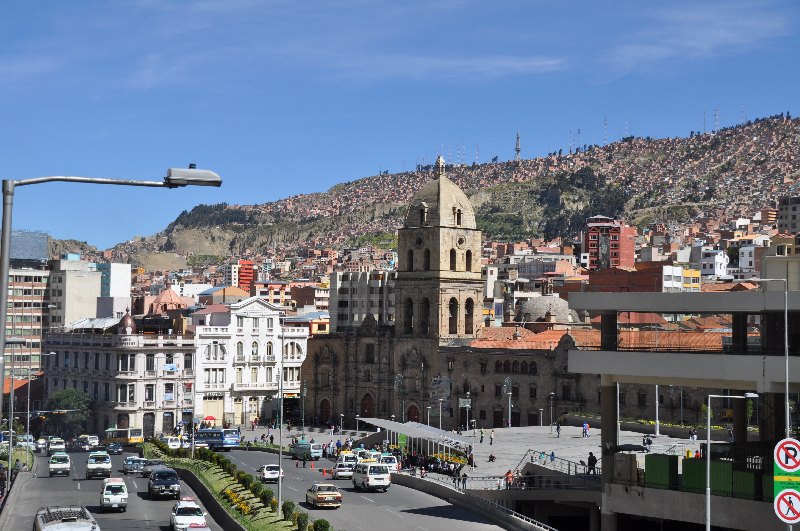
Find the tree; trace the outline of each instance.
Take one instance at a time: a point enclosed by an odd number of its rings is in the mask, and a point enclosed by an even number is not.
[[[48,430],[63,437],[73,437],[83,430],[94,406],[93,401],[89,395],[76,389],[66,389],[53,393],[47,400],[45,410],[49,411],[47,420]],[[73,411],[63,412],[67,410],[75,410]]]

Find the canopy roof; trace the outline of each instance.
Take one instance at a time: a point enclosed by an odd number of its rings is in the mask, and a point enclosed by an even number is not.
[[[441,430],[432,426],[415,422],[411,422],[401,423],[390,420],[377,418],[359,418],[359,422],[364,422],[392,432],[403,434],[413,438],[429,440],[438,444],[446,446],[463,452],[468,453],[472,443],[465,437],[449,431]]]

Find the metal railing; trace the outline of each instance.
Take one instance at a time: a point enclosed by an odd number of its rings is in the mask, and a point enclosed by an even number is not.
[[[471,490],[475,491],[488,490],[602,490],[602,479],[600,475],[588,474],[584,475],[570,476],[563,474],[539,474],[523,476],[515,476],[510,483],[506,483],[506,476],[467,476],[466,481],[466,489],[464,488],[465,482],[463,477],[448,477],[430,473],[424,479],[447,486],[459,492],[466,493]]]
[[[515,470],[519,470],[524,467],[524,463],[530,463],[548,468],[549,469],[567,475],[591,475],[588,464],[582,461],[577,463],[569,460],[557,457],[552,457],[546,452],[531,449],[526,452],[521,460],[515,468]],[[602,475],[602,470],[600,466],[595,465],[595,474]]]

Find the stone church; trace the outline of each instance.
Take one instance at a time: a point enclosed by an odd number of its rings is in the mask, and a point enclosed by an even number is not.
[[[309,354],[301,368],[308,384],[305,406],[306,423],[344,424],[345,428],[355,429],[356,418],[378,417],[402,421],[417,421],[448,429],[475,424],[479,427],[546,425],[565,411],[599,412],[599,379],[567,372],[567,350],[599,345],[599,332],[580,322],[564,300],[548,291],[522,305],[523,325],[484,328],[483,313],[485,283],[481,274],[481,233],[477,228],[473,207],[464,192],[446,177],[444,161],[440,158],[436,161],[434,178],[419,189],[411,201],[402,228],[398,230],[399,262],[395,285],[396,323],[380,324],[368,316],[360,327],[350,332],[316,336],[308,341]],[[641,399],[649,390],[641,388],[637,407],[625,413],[638,416],[649,416],[655,397]],[[538,333],[529,330],[535,322]]]

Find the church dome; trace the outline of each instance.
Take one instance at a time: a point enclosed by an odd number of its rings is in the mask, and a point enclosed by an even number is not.
[[[518,318],[519,321],[530,322],[546,322],[567,323],[578,322],[578,317],[576,313],[569,308],[568,302],[557,295],[544,295],[531,298],[524,302],[521,306]]]
[[[126,309],[126,313],[120,321],[118,327],[118,333],[126,335],[131,334],[137,334],[137,329],[136,324],[134,320],[130,314],[129,309]]]
[[[454,183],[445,176],[445,164],[443,159],[440,155],[435,163],[434,178],[423,185],[416,193],[411,200],[404,224],[406,228],[425,226],[476,229],[476,224],[474,211],[470,201],[464,192]]]

